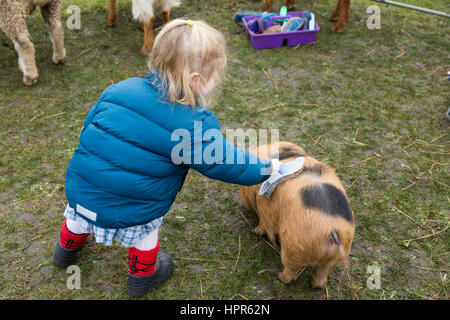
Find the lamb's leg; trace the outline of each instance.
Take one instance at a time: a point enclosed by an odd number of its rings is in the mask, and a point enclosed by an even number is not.
[[[64,35],[60,17],[61,1],[55,0],[40,8],[41,9],[41,13],[49,28],[50,36],[53,46],[53,54],[52,59],[53,63],[58,64],[63,62],[65,57],[66,53],[64,46]]]
[[[110,0],[109,13],[107,21],[108,26],[112,26],[116,25],[117,21],[116,1],[117,0]]]
[[[261,10],[264,12],[265,11],[270,12],[272,8],[273,2],[273,0],[266,0]]]
[[[18,54],[18,62],[20,70],[23,72],[23,82],[26,86],[30,86],[37,82],[38,76],[38,71],[35,60],[35,49],[26,26],[26,16],[24,16],[20,10],[15,11],[11,10],[6,24],[2,25],[2,28],[6,35],[11,39]]]

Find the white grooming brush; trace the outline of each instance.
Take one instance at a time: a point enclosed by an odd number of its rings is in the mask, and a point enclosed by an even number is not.
[[[304,165],[304,161],[305,161],[304,157],[299,157],[294,160],[284,163],[282,163],[278,172],[272,174],[261,186],[259,191],[259,195],[263,195],[269,199],[272,193],[277,186],[283,182],[296,176],[302,172]]]

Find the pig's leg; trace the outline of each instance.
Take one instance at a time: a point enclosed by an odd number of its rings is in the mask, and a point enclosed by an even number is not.
[[[259,218],[259,221],[258,226],[253,229],[253,233],[254,232],[259,235],[262,236],[268,233],[266,227],[265,228],[266,223],[265,222],[264,215],[260,215],[262,214],[258,211],[256,203],[256,197],[255,195],[253,206]]]
[[[267,233],[261,218],[260,216],[260,220],[258,226],[253,229],[253,233],[254,232],[259,235],[262,236],[266,234]]]
[[[256,191],[253,190],[249,187],[241,187],[240,190],[240,195],[242,202],[241,202],[245,211],[250,212],[256,212],[255,208],[256,198]],[[253,201],[250,200],[253,199]]]
[[[329,272],[340,262],[338,261],[333,260],[326,263],[317,265],[316,268],[315,274],[311,281],[311,287],[314,288],[322,288],[326,285]]]
[[[281,252],[281,259],[283,266],[284,266],[283,271],[278,274],[279,279],[284,283],[287,284],[291,282],[296,279],[297,275],[297,273],[300,269],[301,265],[297,263],[295,263],[295,267],[291,259],[293,258],[286,252],[286,250],[282,245]]]

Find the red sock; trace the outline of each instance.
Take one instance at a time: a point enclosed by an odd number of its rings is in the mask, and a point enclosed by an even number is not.
[[[155,266],[157,255],[159,248],[159,239],[156,245],[156,247],[150,250],[140,250],[134,247],[130,247],[128,250],[129,272],[136,276],[147,276],[153,274],[154,270],[155,270]]]
[[[73,250],[81,247],[84,245],[89,233],[80,234],[76,234],[70,231],[67,227],[66,220],[68,219],[65,219],[62,226],[60,234],[60,243],[64,248]]]

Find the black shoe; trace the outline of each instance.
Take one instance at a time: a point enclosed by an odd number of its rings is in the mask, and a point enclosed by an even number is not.
[[[155,264],[155,268],[154,273],[148,276],[135,276],[130,273],[127,280],[127,290],[130,295],[138,297],[143,296],[149,292],[153,288],[163,283],[168,280],[172,273],[173,269],[173,260],[170,255],[163,251],[159,251],[157,257]]]
[[[77,253],[81,248],[75,249],[67,249],[62,246],[59,241],[58,241],[55,247],[53,255],[53,262],[57,265],[62,267],[66,267],[73,264],[74,261]]]

